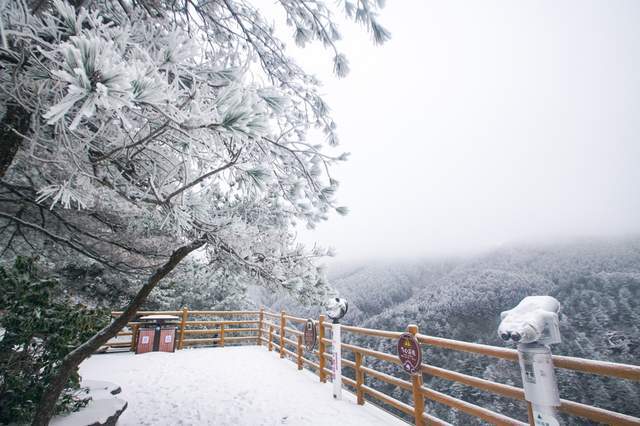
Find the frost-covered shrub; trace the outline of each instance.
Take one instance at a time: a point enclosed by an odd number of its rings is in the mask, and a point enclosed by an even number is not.
[[[41,396],[64,356],[80,343],[95,333],[107,323],[109,318],[106,311],[89,309],[81,305],[74,305],[60,298],[60,288],[56,280],[39,277],[33,259],[18,257],[12,269],[0,267],[0,327],[2,331],[0,339],[0,424],[29,422]],[[70,378],[56,408],[57,412],[79,409],[89,401],[79,385],[80,377],[76,371]]]

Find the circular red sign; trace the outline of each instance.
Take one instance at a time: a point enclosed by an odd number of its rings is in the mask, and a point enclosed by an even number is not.
[[[316,344],[317,336],[316,325],[312,319],[308,319],[305,325],[304,334],[304,339],[305,349],[309,352],[313,351]]]
[[[422,354],[420,345],[413,334],[409,333],[405,333],[400,336],[397,346],[397,351],[401,364],[405,371],[411,374],[417,373],[421,371],[422,358]]]

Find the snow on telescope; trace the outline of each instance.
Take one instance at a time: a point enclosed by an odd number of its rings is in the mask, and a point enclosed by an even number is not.
[[[338,322],[346,313],[348,309],[348,304],[346,300],[342,298],[335,297],[330,299],[326,301],[325,306],[328,315],[334,322]]]
[[[505,311],[501,313],[501,322],[498,329],[499,336],[505,341],[512,341],[519,344],[537,342],[543,344],[551,344],[560,343],[561,339],[560,337],[558,313],[560,309],[560,304],[555,298],[548,296],[527,296],[517,306],[510,310]]]

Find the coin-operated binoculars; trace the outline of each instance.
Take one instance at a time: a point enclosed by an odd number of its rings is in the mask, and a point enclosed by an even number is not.
[[[348,304],[346,300],[341,298],[336,297],[328,300],[325,304],[328,316],[332,321],[332,362],[333,384],[333,394],[334,398],[340,400],[341,398],[342,383],[341,364],[341,332],[339,320],[347,313],[348,308]]]
[[[551,352],[549,345],[561,342],[558,313],[560,309],[560,304],[555,298],[548,296],[527,296],[515,308],[501,313],[501,322],[498,329],[499,336],[506,342],[513,341],[517,346],[525,397],[532,405],[535,424],[540,425],[559,426],[559,422],[556,411],[556,407],[560,406],[560,401]]]

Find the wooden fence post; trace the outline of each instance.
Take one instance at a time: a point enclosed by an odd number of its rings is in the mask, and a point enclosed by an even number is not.
[[[261,308],[260,310],[259,317],[258,329],[257,346],[261,346],[262,335],[263,329],[264,309],[265,308]]]
[[[414,408],[415,426],[424,426],[423,413],[424,415],[424,397],[421,390],[423,383],[423,375],[421,370],[420,372],[411,375],[412,387],[413,394]],[[407,331],[415,336],[418,332],[418,326],[412,324],[407,327]]]
[[[285,340],[284,342],[285,334],[285,310],[281,311],[280,328],[280,358],[284,358]]]
[[[320,314],[318,325],[318,337],[319,345],[318,343],[319,363],[319,378],[322,383],[326,382],[326,378],[324,370],[325,368],[325,359],[324,355],[325,351],[325,344],[323,340],[325,336],[325,332],[324,325],[325,316]]]
[[[355,353],[355,364],[356,382],[356,386],[357,404],[362,405],[365,403],[364,396],[364,392],[362,388],[364,380],[364,373],[361,369],[363,361],[363,354],[359,351]]]
[[[273,350],[273,343],[272,345],[273,339],[273,333],[274,329],[273,325],[270,325],[269,328],[268,348],[269,352]]]
[[[188,309],[186,306],[182,308],[182,316],[180,326],[180,336],[178,345],[178,349],[183,349],[183,345],[185,333],[185,329],[186,323],[188,316]]]
[[[137,340],[137,336],[138,324],[135,324],[131,326],[132,335],[131,338],[131,342],[130,351],[136,351]]]
[[[527,406],[528,422],[530,426],[535,426],[535,416],[534,418],[532,403],[528,401],[526,401]]]
[[[224,324],[220,324],[220,340],[219,342],[221,347],[224,347]]]
[[[302,336],[298,335],[297,338],[297,362],[298,370],[302,370],[303,368],[303,353],[302,340]]]

